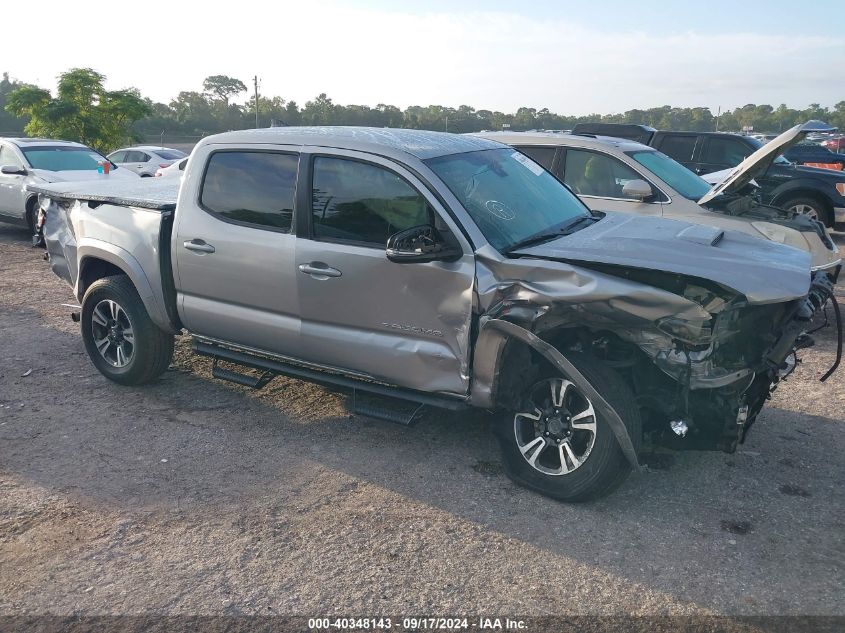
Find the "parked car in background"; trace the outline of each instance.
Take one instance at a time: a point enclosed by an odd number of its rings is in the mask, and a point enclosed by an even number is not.
[[[760,204],[733,191],[723,191],[706,204],[700,202],[713,188],[701,178],[666,155],[640,143],[612,137],[520,132],[491,132],[476,135],[513,146],[550,171],[573,190],[592,209],[599,211],[618,211],[640,215],[659,216],[726,229],[738,230],[761,239],[769,239],[811,252],[813,269],[823,269],[835,274],[841,262],[837,248],[823,227],[818,222],[793,212]]]
[[[37,218],[37,196],[26,190],[27,185],[64,181],[129,179],[138,178],[133,172],[119,168],[111,163],[108,174],[97,172],[108,159],[91,148],[79,143],[39,138],[0,138],[0,220],[25,225],[35,234]]]
[[[839,153],[845,153],[845,136],[840,137],[826,140],[821,142],[821,145],[834,152]]]
[[[154,175],[157,177],[163,177],[167,178],[176,177],[181,177],[184,171],[188,161],[188,157],[187,157],[172,163],[168,166],[159,168]]]
[[[511,147],[478,137],[412,130],[290,127],[231,132],[206,138],[195,147],[181,184],[161,177],[144,187],[45,185],[36,188],[48,210],[46,236],[52,270],[70,284],[81,305],[81,335],[92,363],[110,380],[129,386],[153,381],[168,368],[174,349],[174,334],[185,329],[193,336],[196,351],[213,359],[213,376],[259,389],[276,375],[294,376],[349,390],[393,397],[376,405],[351,403],[357,413],[411,424],[420,405],[494,411],[505,471],[518,483],[562,500],[584,500],[610,493],[638,463],[637,453],[644,431],[686,448],[736,450],[776,384],[794,367],[794,351],[811,343],[804,333],[814,313],[833,293],[828,276],[809,273],[809,256],[802,251],[740,233],[659,218],[613,213],[595,214],[545,169]],[[219,361],[263,371],[260,378],[218,365]],[[408,415],[396,410],[396,398],[412,403]]]
[[[681,132],[658,131],[645,125],[578,124],[573,131],[582,134],[597,134],[632,139],[650,145],[700,175],[734,168],[764,145],[752,137],[726,133]],[[761,202],[799,212],[805,212],[819,219],[827,226],[845,230],[845,173],[835,171],[795,165],[781,155],[771,161],[767,170],[755,177]],[[800,142],[812,127],[802,127],[802,132],[793,139],[795,144]]]
[[[137,146],[120,149],[111,153],[108,157],[113,162],[125,168],[133,171],[143,177],[150,177],[155,176],[158,169],[167,167],[180,159],[184,158],[188,155],[181,150],[156,146]]]
[[[845,168],[845,154],[837,154],[826,147],[815,143],[799,143],[788,149],[783,155],[786,159],[795,164],[826,169],[841,171]]]

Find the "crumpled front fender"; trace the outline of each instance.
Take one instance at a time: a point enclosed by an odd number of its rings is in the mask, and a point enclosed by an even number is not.
[[[475,373],[470,399],[471,403],[475,406],[490,408],[494,406],[494,384],[501,366],[498,362],[505,344],[510,338],[529,346],[540,354],[578,387],[592,401],[594,406],[610,427],[632,467],[639,468],[638,458],[632,440],[624,423],[616,411],[593,387],[578,369],[557,349],[531,332],[513,323],[499,319],[483,317],[481,321],[474,367]]]

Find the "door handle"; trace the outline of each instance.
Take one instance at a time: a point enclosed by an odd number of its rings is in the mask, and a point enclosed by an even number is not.
[[[183,242],[183,247],[187,249],[195,252],[208,253],[215,253],[215,248],[211,245],[200,239],[194,239],[192,240]]]
[[[311,275],[318,279],[335,278],[339,277],[342,275],[341,271],[331,267],[322,262],[312,262],[304,264],[300,264],[298,268],[300,272]]]

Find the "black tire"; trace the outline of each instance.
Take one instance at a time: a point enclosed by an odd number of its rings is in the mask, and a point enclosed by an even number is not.
[[[159,329],[150,318],[138,293],[128,277],[120,275],[103,278],[93,283],[87,290],[83,299],[80,321],[82,336],[87,352],[93,363],[106,378],[123,385],[140,385],[150,382],[158,377],[169,367],[174,351],[174,336]],[[124,366],[117,366],[105,357],[119,346],[110,342],[104,355],[99,351],[96,340],[103,344],[102,334],[113,330],[95,321],[95,310],[100,306],[97,318],[102,319],[102,314],[107,311],[108,302],[114,302],[122,311],[122,318],[118,319],[125,326],[128,322],[127,332],[132,331],[132,344],[128,345],[129,338],[124,339],[120,348],[132,351],[123,354]]]
[[[37,215],[38,211],[37,198],[31,198],[26,202],[25,215],[25,220],[31,235],[34,235],[36,230]]]
[[[502,451],[503,466],[506,473],[515,483],[561,501],[582,502],[602,497],[613,491],[626,479],[631,469],[612,430],[600,415],[595,415],[594,443],[580,464],[566,474],[546,474],[528,463],[528,456],[523,456],[517,437],[517,416],[528,407],[532,392],[541,385],[561,376],[550,376],[539,381],[529,388],[522,403],[516,409],[499,414],[496,423],[496,429]],[[637,452],[641,443],[641,419],[632,391],[614,371],[593,358],[578,354],[567,354],[567,358],[574,364],[596,390],[617,412],[625,424]],[[547,440],[547,444],[539,450],[548,452],[536,459],[540,462],[547,455],[554,457],[556,446]],[[575,441],[576,431],[571,430],[572,450],[578,450]],[[542,419],[528,424],[536,426],[544,424]],[[574,385],[575,396],[584,397]],[[523,425],[528,421],[521,417],[519,424]],[[538,436],[544,433],[537,431]]]
[[[799,196],[801,197],[791,198],[780,204],[785,209],[790,210],[794,209],[800,212],[807,212],[800,209],[812,209],[812,213],[808,213],[812,217],[813,215],[827,227],[833,227],[833,222],[832,213],[828,204],[818,198],[807,196]]]
[[[152,174],[144,173],[139,175],[141,176],[139,177],[146,178],[152,177]]]

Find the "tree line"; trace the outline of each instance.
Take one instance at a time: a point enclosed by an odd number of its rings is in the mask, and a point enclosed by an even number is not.
[[[238,99],[248,91],[246,85],[238,79],[224,75],[209,76],[203,81],[202,90],[182,91],[168,103],[154,102],[135,89],[109,91],[104,88],[105,76],[91,69],[72,69],[60,75],[55,96],[48,90],[13,79],[5,72],[0,81],[0,135],[22,134],[77,140],[105,152],[128,143],[159,136],[195,138],[223,131],[255,127],[255,97],[250,95],[244,103]],[[750,104],[716,114],[708,107],[683,108],[668,106],[629,110],[623,113],[576,116],[557,114],[545,108],[522,107],[512,114],[463,105],[456,108],[438,105],[399,107],[381,103],[375,106],[337,104],[324,93],[301,105],[278,96],[258,96],[258,126],[281,125],[355,125],[438,130],[459,133],[501,129],[507,125],[513,130],[553,130],[570,129],[580,122],[637,123],[667,130],[739,131],[748,126],[759,132],[779,132],[808,119],[821,119],[845,131],[845,100],[830,108],[814,103],[803,109],[788,108],[784,103],[778,106]]]

